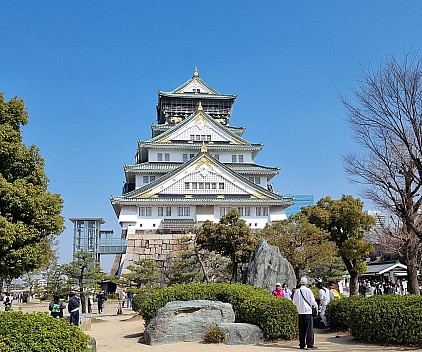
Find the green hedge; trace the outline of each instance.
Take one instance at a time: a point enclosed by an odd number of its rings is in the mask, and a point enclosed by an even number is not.
[[[358,339],[369,343],[392,344],[422,346],[422,297],[411,295],[407,296],[391,295],[381,295],[379,296],[374,296],[359,300],[359,305],[356,300],[351,306],[350,319],[350,329],[353,336]]]
[[[326,311],[326,317],[330,326],[330,330],[341,331],[348,330],[350,325],[350,320],[351,306],[354,304],[360,304],[359,302],[366,298],[359,296],[355,296],[347,298],[339,298],[331,300],[327,306]]]
[[[205,299],[226,302],[231,304],[235,313],[236,322],[250,323],[259,326],[263,331],[266,338],[273,339],[284,339],[288,340],[296,338],[298,333],[297,318],[297,311],[291,300],[283,299],[273,296],[263,289],[247,285],[220,283],[213,284],[198,284],[176,285],[155,290],[147,296],[138,294],[134,297],[133,304],[141,314],[147,325],[152,318],[156,315],[157,310],[165,306],[168,302],[175,301],[200,300]]]
[[[5,352],[87,352],[91,350],[88,347],[88,336],[83,333],[79,328],[69,324],[66,319],[56,319],[44,312],[34,313],[25,313],[12,311],[8,312],[0,313],[0,351]]]

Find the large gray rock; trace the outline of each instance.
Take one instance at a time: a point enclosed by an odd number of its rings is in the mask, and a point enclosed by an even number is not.
[[[185,341],[201,341],[207,327],[220,323],[234,323],[235,317],[231,304],[221,302],[205,300],[194,300],[192,301],[176,301],[167,303],[165,306],[157,311],[157,315],[152,319],[146,328],[144,334],[145,342],[150,345],[168,344]]]
[[[243,283],[263,288],[269,291],[275,290],[275,284],[278,282],[282,284],[287,283],[290,289],[296,286],[296,277],[292,266],[281,254],[278,247],[269,245],[265,239],[261,239],[249,263],[243,279]]]
[[[220,323],[216,326],[223,330],[227,333],[225,343],[230,345],[247,344],[257,344],[263,342],[264,339],[262,330],[258,326],[250,324],[242,323]]]

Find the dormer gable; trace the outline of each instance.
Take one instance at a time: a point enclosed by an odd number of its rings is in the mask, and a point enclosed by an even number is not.
[[[201,109],[199,104],[198,110],[186,119],[159,135],[151,139],[151,142],[160,143],[170,143],[174,141],[180,141],[188,143],[199,143],[203,141],[210,143],[249,145],[251,144],[245,140],[222,124],[218,122],[202,110]]]
[[[201,79],[199,75],[197,67],[194,67],[194,74],[191,79],[186,82],[171,92],[171,93],[176,94],[204,94],[219,95],[221,94]]]

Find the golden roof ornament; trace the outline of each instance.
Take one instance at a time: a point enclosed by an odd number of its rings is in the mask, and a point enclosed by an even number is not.
[[[194,69],[194,73],[193,77],[199,77],[199,75],[197,67],[195,65]]]
[[[197,109],[197,111],[203,111],[203,109],[201,101],[199,101]]]
[[[207,152],[207,148],[204,141],[203,142],[201,148],[201,153],[206,153]]]

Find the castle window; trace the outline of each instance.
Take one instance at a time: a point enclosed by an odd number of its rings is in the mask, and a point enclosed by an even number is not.
[[[238,161],[241,163],[245,162],[244,161],[244,156],[242,155],[238,155]]]
[[[158,207],[158,216],[163,216],[163,207]]]
[[[197,183],[195,182],[193,182],[192,185],[192,189],[197,189],[198,187]]]
[[[188,207],[178,207],[178,216],[190,216],[190,208]]]
[[[143,217],[146,216],[152,216],[152,208],[150,207],[139,207],[139,208],[138,212],[139,216]]]
[[[183,154],[182,157],[183,160],[181,161],[186,162],[188,161],[188,155],[187,154]]]
[[[268,208],[266,207],[264,207],[262,208],[263,212],[263,216],[268,216]]]
[[[163,159],[162,153],[157,153],[157,161],[162,161]]]
[[[149,181],[149,176],[143,176],[143,183],[148,183]]]
[[[185,182],[185,189],[190,189],[190,183],[189,182]]]
[[[212,189],[217,189],[217,184],[216,183],[212,183],[211,186]]]
[[[245,207],[245,214],[243,215],[247,216],[250,216],[250,207]]]
[[[219,187],[220,191],[222,189],[224,189],[224,183],[219,183]]]
[[[232,162],[235,163],[237,162],[237,156],[236,155],[232,155]]]
[[[166,216],[171,216],[171,207],[166,207]]]
[[[190,140],[193,141],[195,137],[195,135],[190,135]]]
[[[165,156],[165,161],[170,161],[170,155],[171,154],[167,153],[163,156]]]
[[[194,154],[190,154],[190,159],[192,159],[195,155]]]
[[[262,208],[260,207],[256,207],[256,216],[262,216]]]

